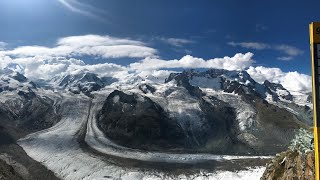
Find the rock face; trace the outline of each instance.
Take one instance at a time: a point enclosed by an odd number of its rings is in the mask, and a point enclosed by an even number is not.
[[[113,140],[123,145],[126,145],[130,147],[145,149],[155,149],[152,147],[160,148],[179,147],[183,146],[184,135],[182,130],[177,123],[171,120],[162,108],[147,97],[136,94],[127,94],[121,91],[115,90],[108,97],[100,113],[98,120],[99,125],[105,134]]]
[[[142,84],[137,87],[145,94],[150,93],[154,93],[156,90],[154,87],[148,84]]]
[[[184,87],[188,91],[190,95],[200,98],[203,94],[199,87],[191,85],[189,81],[189,78],[192,77],[193,73],[193,71],[185,71],[181,73],[171,73],[167,79],[166,78],[165,83],[167,83],[173,80],[175,80],[178,86],[180,86]]]
[[[190,92],[196,95],[199,95],[197,88],[211,88],[223,90],[225,92],[230,93],[234,92],[240,95],[249,94],[259,96],[264,99],[268,95],[272,96],[273,100],[276,101],[280,100],[280,98],[291,101],[293,100],[293,97],[288,90],[287,90],[280,84],[272,83],[266,80],[262,85],[253,80],[250,76],[246,71],[231,71],[220,69],[211,69],[206,71],[200,72],[192,70],[186,71],[181,72],[183,73],[173,73],[166,79],[165,83],[175,80],[178,85],[186,87]]]
[[[3,180],[23,180],[23,178],[16,172],[15,171],[13,167],[7,164],[6,163],[6,162],[0,159],[0,179]]]
[[[165,84],[155,84],[143,82],[136,82],[135,89],[126,93],[116,90],[109,95],[98,117],[98,125],[107,136],[121,145],[138,148],[158,150],[165,149],[169,150],[180,149],[187,151],[227,154],[258,154],[271,155],[286,150],[297,129],[307,127],[301,117],[264,99],[271,96],[274,102],[293,101],[290,93],[280,85],[266,81],[263,85],[254,81],[246,71],[232,71],[213,69],[201,72],[191,70],[180,73],[173,73],[165,80]],[[299,111],[308,111],[301,108]]]
[[[54,106],[54,101],[46,96],[41,96],[37,95],[37,88],[35,84],[20,73],[7,70],[8,71],[0,76],[0,93],[2,92],[1,96],[6,97],[8,92],[8,98],[4,101],[0,101],[0,127],[3,127],[8,130],[17,129],[21,129],[21,131],[32,132],[48,128],[52,126],[57,123],[60,119],[60,117],[56,111],[57,107]]]
[[[290,92],[286,89],[280,84],[272,83],[267,80],[264,83],[264,85],[266,88],[267,93],[271,94],[273,98],[273,100],[277,101],[280,98],[290,101],[294,100],[293,99],[293,97]]]
[[[267,167],[262,177],[261,176],[261,180],[283,180],[292,179],[307,180],[311,180],[315,179],[314,163],[314,151],[310,151],[305,154],[302,153],[296,150],[289,150],[287,151],[277,155],[277,157],[267,164]]]
[[[311,180],[315,179],[315,171],[314,167],[315,163],[314,158],[314,154],[313,133],[307,130],[303,129],[299,129],[299,130],[296,134],[294,139],[292,140],[288,150],[277,155],[272,161],[268,163],[265,171],[260,180],[269,180],[278,179],[283,180],[288,179]]]
[[[290,93],[280,85],[266,81],[263,85],[254,81],[246,71],[231,71],[215,69],[211,69],[203,72],[200,72],[191,70],[180,73],[173,73],[166,79],[166,83],[173,83],[186,89],[190,95],[201,100],[201,99],[210,97],[206,89],[212,89],[215,91],[236,94],[241,98],[242,103],[234,103],[236,99],[225,99],[236,109],[243,109],[237,112],[237,116],[233,120],[233,124],[239,124],[232,128],[231,138],[235,142],[241,142],[251,149],[246,151],[249,153],[254,152],[264,154],[273,154],[284,150],[288,147],[290,140],[294,137],[296,129],[308,127],[304,123],[308,113],[308,109],[303,109],[299,106],[290,106],[301,114],[306,114],[305,117],[295,115],[284,108],[268,103],[265,98],[269,96],[275,102],[285,100],[289,102],[293,100]],[[226,117],[231,117],[232,113],[222,113]],[[216,114],[206,119],[213,119],[217,117]],[[248,108],[242,108],[238,106],[244,106],[244,103],[248,105]],[[214,108],[209,108],[207,113],[211,112]],[[205,112],[202,107],[200,111]],[[242,150],[237,151],[242,153]]]
[[[202,114],[205,127],[202,127],[199,131],[195,130],[194,134],[198,140],[201,150],[202,148],[205,152],[224,153],[229,153],[233,154],[238,153],[254,153],[251,147],[240,141],[237,137],[239,130],[237,124],[236,117],[236,113],[234,109],[229,104],[222,101],[212,96],[205,96],[200,99],[199,104]]]
[[[134,93],[127,94],[121,91],[115,90],[108,97],[98,117],[98,125],[107,136],[116,142],[124,146],[141,149],[154,150],[168,150],[183,149],[187,151],[199,151],[221,153],[228,153],[240,151],[248,151],[249,149],[242,143],[235,138],[237,130],[235,123],[235,111],[228,104],[221,101],[214,97],[204,97],[199,100],[199,106],[202,111],[199,115],[201,117],[202,125],[201,129],[195,129],[191,123],[187,121],[182,128],[175,117],[170,117],[168,113],[159,105],[146,96]]]
[[[7,127],[10,123],[14,127],[27,132],[32,132],[48,128],[60,121],[61,117],[55,110],[59,107],[54,107],[53,101],[48,98],[40,97],[35,95],[31,97],[23,97],[23,99],[9,100],[5,103],[7,104],[0,103],[0,114],[7,115],[3,120],[0,115],[0,127],[2,126]]]
[[[14,71],[7,70],[6,73],[2,74],[0,74],[0,93],[4,91],[13,91],[17,90],[22,92],[20,93],[27,92],[31,93],[32,91],[32,89],[36,89],[36,85],[31,81],[29,81],[26,77],[21,74],[17,72],[12,72]]]
[[[90,93],[91,91],[95,91],[100,89],[103,87],[103,83],[101,79],[96,76],[95,74],[91,73],[79,73],[81,74],[71,75],[67,75],[63,77],[60,81],[58,85],[64,88],[68,88],[69,90],[70,91],[76,94],[78,94],[81,92],[86,93]]]
[[[37,87],[34,83],[19,73],[6,70],[7,71],[0,75],[0,179],[46,179],[57,179],[54,174],[39,163],[29,157],[20,146],[16,145],[17,140],[31,133],[48,128],[56,124],[61,118],[58,111],[59,105],[51,99],[43,95],[38,94],[41,87]],[[9,155],[9,160],[3,159],[3,155]]]

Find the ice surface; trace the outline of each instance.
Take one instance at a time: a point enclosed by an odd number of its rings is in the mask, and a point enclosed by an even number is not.
[[[115,155],[121,157],[137,158],[142,160],[157,161],[189,162],[207,159],[222,160],[228,160],[242,158],[248,158],[243,156],[222,156],[202,154],[197,155],[183,154],[173,154],[133,151],[115,144],[106,138],[99,130],[96,126],[94,115],[97,109],[101,108],[103,100],[96,102],[90,103],[91,100],[84,96],[80,97],[74,97],[65,93],[62,104],[63,108],[63,119],[57,124],[51,128],[31,134],[18,141],[19,145],[22,146],[29,156],[43,164],[55,173],[59,178],[72,180],[75,179],[129,179],[176,179],[179,177],[168,177],[164,172],[152,170],[144,170],[121,167],[107,161],[101,159],[95,155],[81,149],[77,139],[80,131],[87,126],[87,131],[86,142],[95,149],[107,154]],[[259,179],[265,169],[262,167],[255,168],[236,172],[223,171],[209,172],[203,172],[186,177],[179,175],[183,179]],[[56,95],[47,93],[52,98],[56,98]],[[87,119],[90,122],[87,124]]]
[[[264,167],[253,167],[246,170],[233,172],[229,171],[200,171],[199,173],[187,176],[182,174],[170,176],[159,170],[132,168],[119,166],[81,148],[79,144],[79,138],[80,132],[86,132],[85,141],[91,148],[103,154],[107,157],[112,156],[156,163],[160,162],[175,163],[192,163],[201,162],[209,160],[218,161],[231,161],[237,159],[264,158],[271,158],[268,156],[237,156],[202,154],[182,154],[153,152],[149,152],[127,148],[119,145],[111,141],[103,134],[97,126],[95,116],[97,112],[102,106],[107,95],[116,89],[133,93],[139,93],[150,98],[161,106],[168,112],[171,117],[177,118],[182,128],[186,122],[192,122],[192,127],[201,128],[202,123],[199,114],[201,110],[197,99],[189,94],[185,88],[179,86],[173,81],[166,83],[160,83],[159,79],[152,76],[147,77],[143,76],[130,76],[92,93],[95,97],[94,101],[83,95],[75,95],[58,89],[54,91],[38,89],[37,94],[43,96],[47,96],[55,100],[55,102],[63,100],[60,104],[63,108],[62,120],[57,124],[54,127],[31,134],[22,139],[18,142],[30,157],[40,162],[62,179],[138,179],[200,179],[242,179],[246,180],[259,179],[265,169]],[[236,111],[238,124],[244,138],[249,141],[254,141],[255,137],[245,131],[255,123],[256,110],[251,105],[243,101],[239,95],[231,93],[226,93],[221,90],[221,77],[232,80],[235,80],[242,84],[248,85],[252,85],[251,79],[245,73],[231,72],[215,78],[195,76],[189,81],[193,85],[198,86],[209,96],[214,96],[221,100],[230,104]],[[298,104],[311,105],[308,101],[308,96],[304,94],[293,94],[294,102]],[[147,83],[155,87],[156,91],[152,93],[143,94],[137,85]],[[5,103],[7,98],[18,98],[15,93],[10,91],[1,93],[0,100],[1,103]],[[19,83],[14,80],[8,79],[10,86],[14,87],[18,87]],[[287,91],[280,90],[276,92],[279,95],[286,95]],[[257,92],[265,93],[261,87],[255,86]],[[117,95],[113,100],[114,104],[120,100]],[[271,95],[266,95],[269,102],[273,101]]]

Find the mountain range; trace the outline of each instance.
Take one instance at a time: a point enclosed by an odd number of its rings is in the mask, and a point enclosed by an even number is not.
[[[22,74],[9,70],[3,71],[0,75],[0,122],[1,146],[6,146],[10,144],[20,145],[31,158],[41,163],[47,157],[45,166],[57,174],[57,168],[48,162],[55,162],[54,158],[49,158],[45,153],[53,153],[66,147],[67,142],[74,143],[73,147],[86,143],[86,147],[103,153],[105,149],[111,148],[108,155],[113,157],[134,159],[145,161],[151,160],[129,154],[145,154],[149,152],[168,154],[162,158],[162,154],[157,155],[157,161],[167,161],[176,154],[203,154],[241,156],[268,156],[285,150],[299,128],[308,129],[312,124],[312,111],[310,94],[290,92],[281,85],[267,81],[261,84],[252,79],[246,71],[230,71],[218,69],[209,69],[204,71],[188,70],[170,74],[166,79],[160,80],[153,77],[142,77],[137,75],[119,79],[112,77],[101,77],[91,72],[84,71],[55,77],[49,80],[30,80]],[[43,156],[33,154],[42,152]],[[75,131],[66,131],[67,127]],[[60,176],[65,177],[61,171]]]

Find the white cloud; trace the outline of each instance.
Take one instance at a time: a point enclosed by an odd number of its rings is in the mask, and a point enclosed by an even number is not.
[[[171,73],[175,73],[178,71],[162,70],[148,70],[144,71],[140,71],[136,72],[136,76],[137,75],[143,78],[151,80],[155,82],[161,83],[165,82],[165,79],[168,78]]]
[[[278,60],[287,61],[292,60],[293,57],[291,56],[280,56],[282,57],[277,57]]]
[[[67,73],[71,74],[80,71],[88,71],[93,72],[101,76],[126,77],[136,74],[142,77],[146,76],[157,79],[161,81],[174,71],[170,71],[175,68],[213,68],[231,70],[247,70],[250,75],[257,81],[262,83],[266,80],[281,84],[290,91],[307,92],[311,92],[311,77],[307,75],[296,72],[284,72],[278,68],[269,68],[260,66],[256,67],[252,67],[255,61],[252,59],[253,54],[249,52],[244,54],[240,53],[236,54],[232,57],[215,58],[207,60],[200,58],[187,55],[180,59],[168,60],[163,60],[156,56],[157,50],[146,46],[144,42],[132,40],[128,38],[121,39],[108,36],[88,35],[84,36],[72,36],[59,39],[54,47],[36,46],[26,46],[20,47],[10,50],[0,50],[0,70],[8,67],[23,73],[27,77],[31,79],[50,79],[55,76]],[[145,59],[125,66],[109,63],[94,64],[92,65],[86,64],[81,60],[71,57],[83,55],[93,56],[98,56],[106,58],[115,57],[141,57]],[[281,46],[281,51],[287,51],[287,54],[296,55],[295,49],[287,46]],[[281,60],[287,60],[285,55]]]
[[[57,57],[62,56],[67,57],[87,55],[92,56],[97,56],[105,58],[109,58],[132,57],[134,58],[156,56],[157,50],[146,46],[143,42],[126,39],[122,39],[108,36],[90,35],[85,35],[83,36],[72,36],[59,39],[55,47],[33,46],[24,46],[18,47],[12,50],[4,50],[0,51],[0,54],[11,56],[22,57],[47,56],[52,56]]]
[[[173,46],[180,47],[181,47],[186,44],[190,44],[195,43],[194,41],[186,39],[176,38],[166,38],[163,37],[159,38],[160,40],[169,44]]]
[[[163,60],[155,58],[150,58],[148,57],[141,61],[134,63],[130,64],[129,66],[131,69],[140,71],[157,69],[168,68],[215,68],[231,70],[241,70],[251,66],[254,61],[252,58],[253,54],[252,53],[248,53],[244,54],[239,53],[232,57],[217,58],[206,60],[188,55],[187,55],[183,57],[179,60]]]
[[[128,39],[124,38],[124,39],[117,38],[109,36],[104,36],[94,35],[88,34],[90,35],[76,36],[70,36],[58,39],[58,40],[57,44],[61,46],[75,46],[79,47],[88,46],[99,46],[118,45],[140,45],[142,46],[146,44],[144,42]]]
[[[55,76],[65,73],[72,73],[78,71],[90,71],[103,76],[105,75],[109,76],[119,72],[126,74],[128,71],[126,67],[110,63],[106,63],[90,65],[86,64],[81,60],[76,59],[71,57],[86,55],[92,57],[113,58],[128,57],[133,58],[156,57],[157,50],[146,46],[146,44],[140,41],[132,40],[128,38],[117,38],[109,36],[89,35],[85,35],[83,36],[71,36],[58,39],[57,43],[53,47],[39,46],[22,46],[7,50],[0,50],[0,68],[2,69],[8,67],[15,69],[21,72],[31,79],[36,79],[41,78],[46,79],[50,79]],[[19,70],[15,68],[19,66]]]
[[[124,72],[127,73],[127,68],[123,66],[111,63],[102,63],[98,64],[95,64],[91,65],[85,64],[87,65],[75,65],[69,66],[67,71],[73,73],[71,72],[80,71],[86,71],[93,72],[101,76],[112,76],[116,73],[120,72]]]
[[[303,54],[303,51],[295,47],[287,45],[278,45],[274,47],[275,49],[280,51],[290,56],[297,56]]]
[[[102,18],[101,15],[97,15],[100,14],[105,14],[105,12],[88,4],[83,3],[78,1],[79,0],[58,0],[60,3],[71,11],[77,13],[81,14],[85,16],[89,17],[105,22],[105,18]]]
[[[270,48],[270,46],[264,43],[254,42],[235,42],[231,41],[233,42],[228,42],[227,44],[235,47],[238,46],[250,49],[254,49],[259,50]]]
[[[283,72],[281,69],[277,68],[269,68],[261,66],[255,67],[250,66],[247,71],[253,79],[262,84],[265,80],[269,80],[270,82],[282,84],[284,88],[285,88],[292,92],[310,92],[311,90],[311,76],[299,73],[295,71],[293,72]]]
[[[58,57],[39,56],[23,58],[17,58],[13,59],[9,57],[0,57],[0,67],[5,68],[7,67],[14,68],[18,67],[20,69],[18,71],[22,73],[27,77],[31,79],[40,79],[38,78],[46,79],[50,79],[56,76],[62,75],[67,73],[68,74],[72,74],[79,71],[90,71],[102,76],[111,76],[117,72],[126,71],[127,73],[127,68],[122,66],[110,63],[96,64],[90,65],[86,64],[81,60],[72,58]]]
[[[284,60],[286,61],[294,59],[292,58],[294,57],[303,54],[303,51],[293,46],[283,44],[281,45],[272,45],[264,43],[254,42],[235,42],[231,41],[233,42],[228,42],[227,44],[234,47],[240,46],[241,47],[249,49],[262,50],[269,49],[273,50],[278,51],[286,55],[287,56],[283,56],[276,58],[279,60]]]

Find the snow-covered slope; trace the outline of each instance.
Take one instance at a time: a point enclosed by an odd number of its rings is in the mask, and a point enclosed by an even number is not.
[[[243,93],[250,94],[255,93],[259,94],[263,98],[273,101],[284,100],[292,101],[293,100],[292,96],[289,91],[285,89],[282,85],[265,81],[262,85],[253,80],[250,76],[246,71],[230,71],[219,69],[210,69],[210,70],[199,72],[201,71],[188,70],[190,71],[185,71],[181,73],[172,73],[166,80],[166,82],[173,80],[179,81],[183,79],[187,79],[191,85],[196,86],[202,88],[208,88],[216,90],[222,90],[229,93],[234,92],[240,95],[239,89],[242,89]],[[273,97],[270,99],[266,98],[268,97]]]
[[[101,136],[96,137],[93,133],[98,133],[92,131],[91,120],[95,114],[88,115],[89,112],[94,112],[99,106],[99,102],[95,102],[92,106],[89,98],[82,96],[80,101],[79,97],[65,96],[62,105],[64,108],[62,114],[63,119],[55,126],[46,130],[31,134],[19,141],[19,143],[29,155],[36,160],[42,163],[58,175],[62,179],[113,179],[119,178],[124,179],[173,179],[182,178],[205,179],[227,179],[231,178],[238,179],[255,179],[262,174],[265,168],[261,167],[250,168],[247,170],[241,170],[236,172],[228,171],[211,171],[203,170],[202,172],[187,176],[182,174],[176,175],[172,175],[156,170],[145,170],[134,168],[123,167],[103,159],[82,149],[79,144],[78,135],[86,125],[88,116],[89,118],[87,142],[92,143],[91,145],[99,150],[99,143],[96,143],[96,140],[106,142]],[[119,149],[111,143],[107,141],[108,146],[103,146],[102,152],[109,148],[108,154],[115,153],[123,157],[129,156],[129,158],[136,157],[140,157],[144,160],[156,162],[157,160],[164,161],[170,160],[176,162],[176,161],[187,162],[197,160],[206,160],[206,158],[216,160],[227,160],[243,158],[247,157],[229,156],[201,155],[179,155],[160,153],[148,153],[144,154],[140,152],[125,151],[126,149]],[[89,140],[94,137],[95,141]],[[258,158],[256,157],[248,157],[249,158]]]
[[[68,90],[73,93],[78,94],[81,92],[85,94],[89,94],[93,91],[95,91],[99,90],[105,86],[110,84],[116,81],[116,78],[106,77],[99,78],[96,74],[88,72],[81,72],[83,71],[73,74],[69,74],[59,77],[61,76],[54,77],[51,81],[51,83],[55,84],[56,86],[61,87]]]
[[[304,105],[310,102],[309,97],[303,94],[292,94],[280,85],[268,82],[260,84],[255,81],[244,71],[231,71],[212,69],[207,71],[187,71],[180,73],[172,73],[163,83],[155,76],[142,76],[138,74],[124,76],[125,78],[116,80],[111,77],[101,77],[89,72],[82,72],[55,78],[47,85],[53,88],[45,89],[35,85],[22,75],[14,72],[9,72],[0,75],[0,99],[3,104],[10,98],[13,107],[15,102],[18,110],[24,104],[17,101],[31,102],[44,100],[50,109],[50,113],[61,115],[61,120],[52,127],[29,135],[21,139],[19,143],[30,157],[40,162],[62,179],[194,179],[258,179],[264,170],[262,166],[265,158],[269,158],[268,152],[277,152],[285,148],[294,134],[296,129],[307,127],[301,119],[308,118],[309,109],[305,109]],[[155,151],[151,149],[141,149],[118,143],[109,137],[99,125],[98,119],[104,106],[109,103],[109,107],[122,107],[115,111],[114,117],[125,117],[115,128],[122,128],[123,123],[131,122],[130,118],[137,115],[127,113],[136,112],[143,115],[150,115],[133,108],[138,100],[140,104],[139,107],[145,107],[152,112],[154,106],[161,107],[170,120],[182,129],[188,146],[181,146],[177,148],[169,148],[164,152]],[[130,102],[117,96],[107,99],[110,93],[116,90],[135,98]],[[229,166],[240,165],[250,160],[246,168],[236,166],[236,171],[231,171]],[[173,168],[173,172],[169,173],[158,167],[167,165]],[[125,128],[130,129],[141,130],[139,126],[133,123]],[[27,99],[26,94],[34,93],[33,101]],[[143,123],[143,128],[149,129],[149,123]],[[216,168],[203,168],[203,163]],[[194,167],[188,169],[182,169],[190,164]],[[48,113],[44,112],[43,117],[49,117]],[[192,165],[200,163],[198,168]],[[36,121],[42,124],[46,121]],[[65,89],[74,93],[67,93]],[[189,175],[184,174],[189,171]]]
[[[29,92],[33,90],[31,89],[36,89],[36,85],[31,81],[30,81],[24,76],[18,72],[15,72],[11,70],[8,69],[4,71],[4,72],[0,74],[0,92],[5,91],[15,91],[15,90],[23,92]]]

